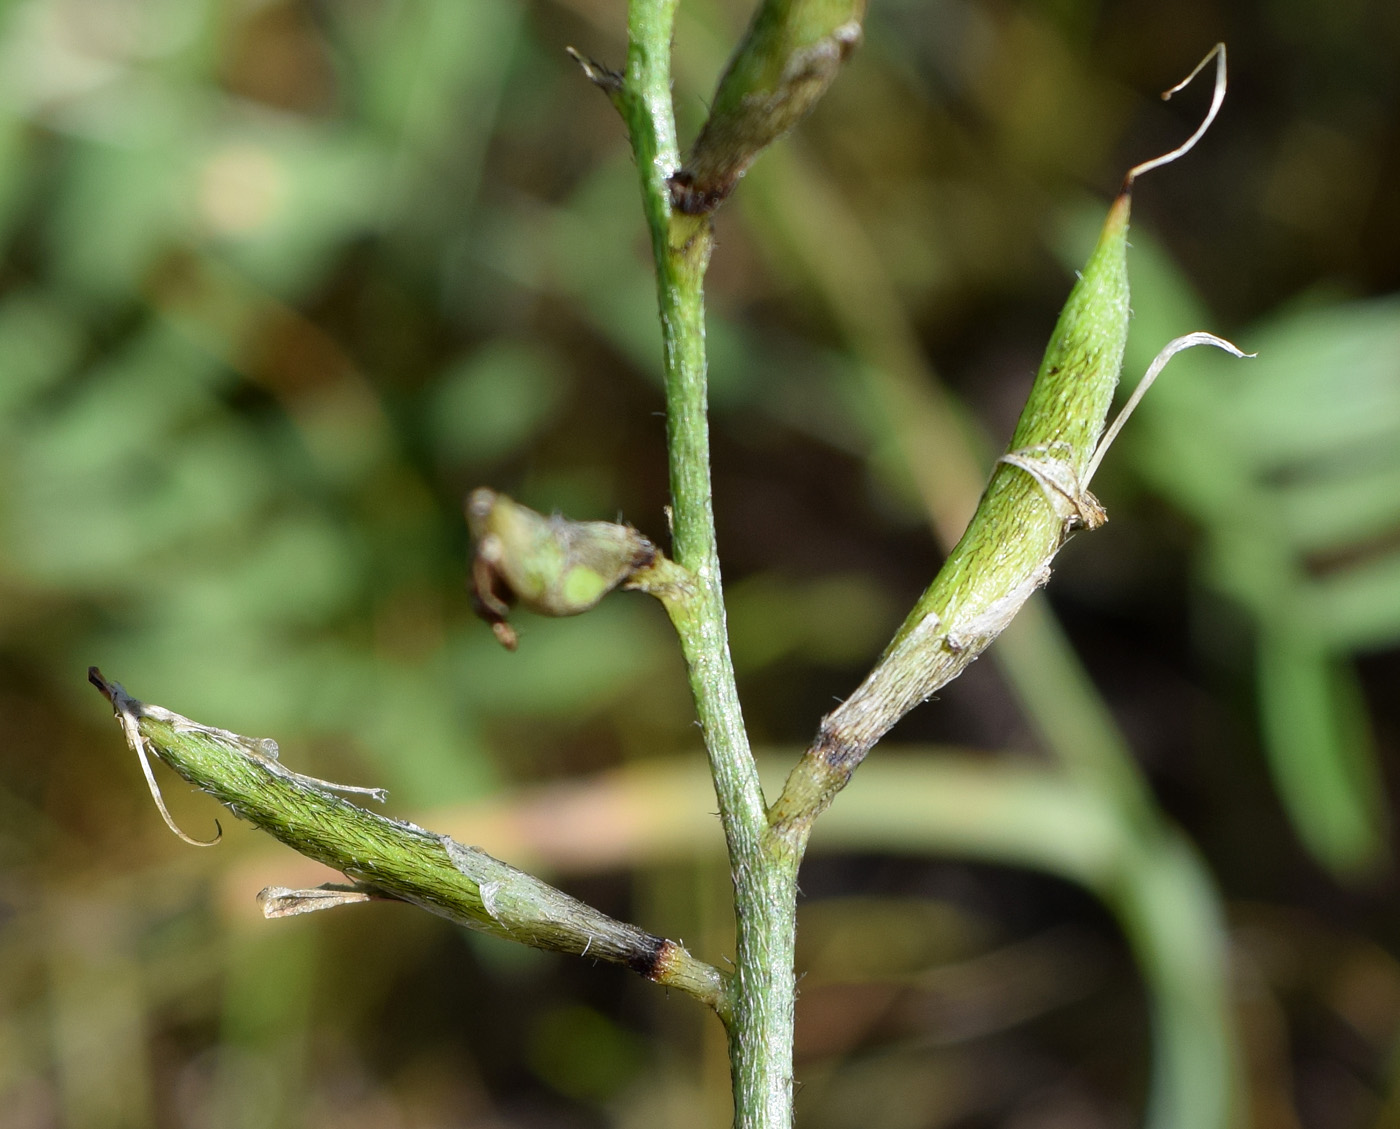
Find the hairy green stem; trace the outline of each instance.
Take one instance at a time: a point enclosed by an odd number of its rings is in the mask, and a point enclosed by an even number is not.
[[[629,14],[630,43],[626,72],[616,98],[628,127],[640,176],[644,209],[652,240],[664,351],[674,559],[694,578],[690,592],[668,604],[685,648],[706,745],[709,749],[731,851],[751,859],[760,848],[765,821],[763,797],[743,723],[728,648],[711,494],[705,347],[703,281],[713,240],[709,221],[671,214],[667,179],[679,163],[670,91],[670,39],[676,0],[633,0]]]
[[[728,645],[711,494],[703,288],[713,238],[709,220],[673,213],[668,179],[680,168],[671,95],[670,51],[676,0],[632,0],[629,7],[629,49],[626,70],[612,96],[624,116],[632,142],[654,254],[663,340],[675,560],[694,578],[689,590],[665,600],[681,642],[716,788],[730,859],[736,910],[736,967],[731,984],[728,1026],[736,1128],[783,1129],[791,1124],[792,1058],[795,989],[794,960],[798,855],[769,835],[765,803],[743,722]]]

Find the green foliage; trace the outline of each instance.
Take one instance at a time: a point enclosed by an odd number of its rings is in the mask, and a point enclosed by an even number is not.
[[[1393,376],[1400,366],[1400,307],[1389,298],[1363,303],[1303,305],[1238,334],[1259,359],[1237,373],[1206,358],[1187,358],[1148,403],[1134,449],[1141,472],[1204,528],[1201,568],[1203,580],[1247,612],[1257,627],[1256,665],[1261,731],[1279,793],[1302,839],[1318,858],[1341,874],[1363,872],[1384,862],[1388,820],[1364,702],[1348,658],[1400,644],[1400,395]],[[1190,316],[1196,301],[1163,259],[1147,259],[1153,324]]]
[[[600,1103],[614,1097],[641,1069],[644,1048],[638,1039],[596,1010],[578,1005],[558,1008],[543,1015],[532,1035],[530,1047],[530,1066],[550,1085],[571,1097]]]
[[[448,466],[497,461],[526,445],[558,412],[564,388],[558,360],[544,350],[527,344],[503,341],[486,346],[481,352],[467,357],[442,374],[432,400],[426,406],[424,424],[439,458]]]

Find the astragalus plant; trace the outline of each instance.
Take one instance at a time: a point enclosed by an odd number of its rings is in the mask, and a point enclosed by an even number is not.
[[[1069,537],[1107,520],[1089,485],[1118,427],[1106,428],[1128,332],[1127,234],[1134,179],[1194,145],[1210,118],[1181,149],[1130,171],[1054,330],[1024,410],[969,525],[868,676],[817,727],[816,736],[776,794],[765,795],[745,728],[730,658],[711,493],[703,282],[714,247],[713,215],[763,148],[794,125],[823,93],[860,39],[864,0],[766,0],[720,81],[707,123],[683,160],[673,116],[670,61],[676,0],[630,0],[628,58],[619,70],[579,57],[584,74],[616,106],[631,140],[654,257],[664,356],[670,479],[669,552],[630,526],[539,515],[484,487],[466,501],[476,549],[470,581],[478,610],[509,649],[518,643],[507,617],[516,605],[547,616],[583,613],[617,586],[648,592],[665,605],[686,661],[727,845],[737,927],[731,968],[708,962],[679,944],[610,917],[472,845],[367,811],[336,793],[342,789],[283,768],[274,741],[247,738],[138,701],[93,670],[148,773],[151,752],[241,817],[348,876],[349,884],[312,890],[268,890],[261,897],[271,917],[377,898],[411,902],[462,924],[528,945],[619,963],[712,1009],[728,1034],[736,1127],[778,1129],[792,1123],[798,874],[813,827],[891,726],[957,676],[997,638],[1051,573],[1053,559]],[[979,785],[948,775],[949,796],[982,798],[966,822],[950,804],[925,811],[925,843],[1058,872],[1088,886],[1113,908],[1138,956],[1155,1004],[1156,1070],[1149,1121],[1158,1127],[1221,1129],[1232,1116],[1232,1064],[1215,902],[1190,849],[1158,813],[1125,757],[1071,749],[1057,773],[988,775]],[[1169,342],[1139,387],[1145,389],[1171,354],[1196,344],[1234,347],[1206,333]],[[892,796],[886,826],[907,845],[909,816]],[[1213,115],[1224,92],[1224,48],[1207,55],[1218,63]],[[1055,820],[1076,822],[1075,843],[1089,848],[1068,850]]]

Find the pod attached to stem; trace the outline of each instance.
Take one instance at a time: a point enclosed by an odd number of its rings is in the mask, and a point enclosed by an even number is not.
[[[1198,141],[1218,112],[1226,88],[1225,47],[1219,43],[1186,78],[1163,95],[1170,98],[1215,58],[1217,65],[1215,93],[1205,120],[1181,147],[1129,170],[1120,193],[1111,206],[1098,241],[1058,319],[1008,450],[1000,458],[968,528],[866,679],[848,699],[823,719],[816,741],[795,768],[769,815],[773,827],[801,838],[872,747],[903,716],[957,676],[1007,627],[1027,599],[1048,581],[1054,556],[1076,529],[1097,529],[1108,517],[1088,488],[1089,481],[1124,421],[1168,359],[1183,349],[1206,343],[1243,356],[1232,344],[1207,333],[1190,334],[1169,342],[1116,422],[1105,434],[1105,422],[1116,388],[1127,338],[1130,311],[1126,254],[1133,182],[1140,174],[1183,156]]]
[[[670,178],[672,205],[688,215],[705,215],[715,210],[730,193],[758,154],[806,115],[830,86],[841,66],[860,42],[866,0],[764,0],[720,81],[707,120],[684,167]]]

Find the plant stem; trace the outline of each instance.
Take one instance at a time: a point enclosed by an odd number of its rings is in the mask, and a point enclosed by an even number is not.
[[[711,760],[731,851],[754,859],[766,824],[763,797],[742,719],[728,647],[711,496],[705,348],[703,281],[713,240],[708,220],[672,214],[666,178],[680,165],[670,93],[670,40],[676,0],[632,0],[629,15],[630,42],[627,68],[618,100],[631,136],[654,253],[664,352],[674,560],[692,574],[692,591],[667,603],[685,649],[702,729]]]
[[[728,1028],[736,1126],[742,1129],[785,1129],[791,1122],[797,855],[769,834],[766,807],[742,718],[729,651],[712,505],[707,407],[703,281],[713,241],[709,219],[673,213],[667,180],[680,166],[671,95],[670,55],[676,0],[630,0],[628,66],[615,98],[630,133],[655,257],[665,368],[674,558],[694,577],[691,591],[665,600],[681,641],[717,793],[735,890],[736,969],[731,982]]]

